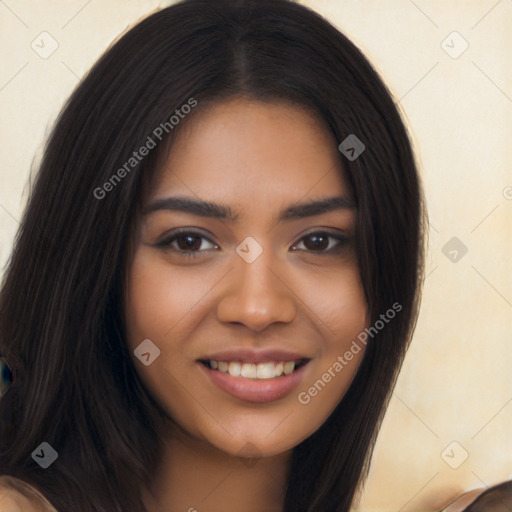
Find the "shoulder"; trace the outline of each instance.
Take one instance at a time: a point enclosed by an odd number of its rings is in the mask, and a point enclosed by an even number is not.
[[[0,476],[0,512],[58,512],[36,489],[20,479],[9,476]]]

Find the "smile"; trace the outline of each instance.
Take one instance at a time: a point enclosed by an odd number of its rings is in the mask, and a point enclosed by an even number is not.
[[[301,359],[293,361],[276,361],[262,362],[257,364],[238,361],[218,361],[214,360],[200,361],[203,365],[209,368],[229,375],[233,377],[240,377],[248,379],[263,380],[272,379],[292,374],[295,370],[307,363],[309,359]]]
[[[271,361],[256,363],[248,363],[240,361],[227,361],[207,359],[197,361],[211,383],[225,393],[242,401],[256,403],[267,403],[283,398],[297,388],[302,381],[310,359],[299,359],[291,361]]]

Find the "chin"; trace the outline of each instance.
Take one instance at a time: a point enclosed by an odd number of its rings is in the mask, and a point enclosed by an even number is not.
[[[304,419],[293,418],[294,413],[269,419],[259,418],[260,422],[252,416],[247,417],[246,421],[234,421],[227,429],[216,423],[197,433],[199,438],[218,449],[233,456],[252,458],[272,457],[290,451],[312,434],[320,425],[312,425],[309,431],[303,427],[308,424]]]

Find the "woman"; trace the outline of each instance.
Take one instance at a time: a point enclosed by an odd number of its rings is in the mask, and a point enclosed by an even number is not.
[[[387,89],[359,50],[326,21],[300,5],[280,0],[251,2],[188,0],[150,16],[127,33],[96,64],[68,101],[51,135],[2,288],[0,308],[0,351],[16,375],[14,382],[0,402],[0,474],[4,475],[4,501],[23,500],[23,488],[46,496],[45,509],[74,512],[105,511],[348,511],[367,473],[376,436],[416,322],[423,269],[425,217],[421,188],[407,133]]]

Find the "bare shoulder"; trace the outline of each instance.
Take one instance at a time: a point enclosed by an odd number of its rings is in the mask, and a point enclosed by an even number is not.
[[[20,479],[9,476],[0,476],[0,512],[57,512],[55,508],[34,488]]]
[[[14,488],[3,484],[1,476],[0,478],[0,512],[35,512],[36,509],[28,502],[26,497]]]

